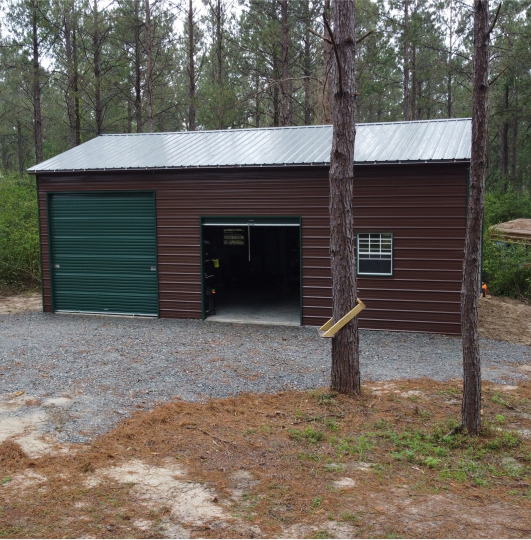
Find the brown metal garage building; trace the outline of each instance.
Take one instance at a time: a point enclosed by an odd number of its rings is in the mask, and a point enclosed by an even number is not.
[[[331,126],[306,126],[302,127],[101,136],[31,168],[38,184],[45,311],[94,312],[197,319],[221,317],[225,302],[244,307],[243,318],[264,303],[275,310],[297,309],[295,324],[322,325],[331,315],[331,282],[329,260],[328,169],[332,132]],[[358,247],[360,297],[367,306],[359,318],[363,328],[460,334],[460,289],[465,230],[471,125],[469,119],[359,124],[356,140],[354,213]]]

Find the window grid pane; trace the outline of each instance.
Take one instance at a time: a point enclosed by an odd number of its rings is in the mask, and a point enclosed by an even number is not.
[[[358,273],[363,274],[369,274],[392,275],[392,233],[359,233],[357,245],[358,269]]]

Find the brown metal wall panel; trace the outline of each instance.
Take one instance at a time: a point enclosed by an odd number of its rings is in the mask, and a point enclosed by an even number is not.
[[[45,311],[51,311],[46,212],[46,191],[156,190],[160,310],[160,317],[201,318],[200,233],[200,216],[302,216],[303,324],[322,325],[331,315],[331,281],[329,264],[328,169],[324,167],[275,168],[203,170],[60,173],[39,176],[39,194],[45,305]],[[436,164],[365,165],[356,167],[354,210],[356,232],[393,232],[395,274],[391,277],[363,277],[359,278],[360,294],[368,306],[360,318],[360,327],[393,330],[459,333],[461,269],[465,230],[467,163],[454,164]]]

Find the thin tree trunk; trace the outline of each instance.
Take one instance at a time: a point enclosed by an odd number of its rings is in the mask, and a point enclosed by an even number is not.
[[[489,7],[488,0],[474,0],[474,32],[472,138],[469,196],[464,258],[461,302],[463,361],[464,381],[463,386],[462,423],[470,435],[477,435],[481,428],[481,370],[478,329],[478,303],[480,280],[481,248],[488,135],[488,96],[489,86],[488,79],[489,57]]]
[[[146,18],[146,44],[147,66],[147,71],[146,75],[147,83],[147,110],[148,130],[151,134],[154,128],[153,115],[153,81],[152,77],[153,71],[153,46],[152,39],[151,16],[150,4],[149,0],[145,0]]]
[[[334,33],[341,65],[334,64],[332,118],[333,116],[333,137],[330,161],[330,254],[332,279],[333,317],[336,322],[355,307],[357,299],[354,222],[353,217],[354,148],[356,130],[355,125],[355,4],[353,0],[334,1],[333,9],[334,17]],[[360,393],[359,342],[357,317],[336,334],[332,341],[331,388],[342,393]],[[339,84],[341,72],[342,88]]]
[[[333,52],[331,44],[326,41],[323,41],[323,83],[322,106],[322,123],[329,124],[332,122],[332,97],[331,93],[332,83],[332,58]],[[330,0],[325,0],[324,5],[324,11],[327,15],[327,16],[330,21],[331,5]],[[327,29],[325,27],[324,35],[329,41],[330,37]]]
[[[303,85],[304,89],[304,121],[305,125],[311,125],[311,103],[310,86],[311,64],[310,35],[308,28],[311,26],[311,21],[309,0],[306,0],[304,5],[305,9],[305,24],[306,28],[304,36],[304,81]]]
[[[17,153],[18,161],[19,177],[23,177],[25,171],[24,156],[23,142],[22,131],[22,124],[19,117],[17,119],[17,125],[16,123],[17,131]]]
[[[411,89],[412,90],[411,95],[411,119],[414,120],[418,119],[417,116],[417,81],[416,58],[416,47],[412,45],[412,53],[411,70],[412,74]]]
[[[503,177],[503,191],[506,191],[507,187],[507,178],[509,167],[509,130],[510,124],[508,116],[509,112],[509,95],[510,89],[508,85],[505,85],[504,90],[504,114],[501,132],[501,170]]]
[[[272,63],[273,77],[274,81],[273,90],[273,126],[277,128],[280,124],[279,96],[279,88],[278,84],[279,80],[278,75],[278,58],[276,50],[273,52]]]
[[[447,60],[447,117],[452,119],[452,64],[453,42],[453,0],[450,0],[449,10],[450,14],[449,25],[449,46]]]
[[[143,129],[142,115],[141,74],[141,53],[140,30],[140,0],[135,0],[135,14],[134,29],[135,51],[135,103],[136,129],[137,133],[142,133]]]
[[[32,34],[33,60],[32,64],[33,68],[33,116],[36,164],[43,162],[43,145],[42,122],[41,99],[40,71],[39,47],[37,17],[37,8],[34,2],[32,16]]]
[[[81,105],[79,91],[79,72],[78,67],[77,44],[77,34],[76,27],[74,24],[72,31],[72,42],[73,64],[73,90],[74,104],[75,126],[75,137],[76,145],[81,144]]]
[[[408,32],[409,24],[409,0],[404,0],[404,11],[403,52],[403,104],[404,120],[407,121],[410,119],[409,86],[410,73],[409,58],[409,30]]]
[[[512,125],[512,137],[511,160],[511,179],[514,187],[516,181],[516,173],[517,151],[517,147],[518,125],[518,117],[514,117]]]
[[[258,128],[260,127],[260,121],[261,117],[260,104],[259,94],[260,90],[260,80],[259,76],[258,71],[256,71],[255,78],[255,127]]]
[[[418,79],[417,77],[416,86],[417,84],[416,99],[416,117],[417,121],[422,119],[422,102],[423,104],[422,97],[423,97],[422,90],[422,82],[419,77]],[[428,98],[427,102],[428,100],[429,102],[429,96]]]
[[[291,125],[292,121],[290,111],[290,105],[289,86],[288,82],[289,76],[289,65],[288,61],[289,45],[288,9],[288,0],[282,0],[281,5],[282,37],[282,55],[281,59],[282,75],[281,87],[282,95],[282,125],[287,126]]]
[[[217,0],[215,8],[215,27],[216,39],[215,43],[216,59],[216,68],[215,81],[219,92],[222,93],[223,89],[223,22],[222,18],[223,16],[221,0]],[[224,115],[220,109],[218,117],[219,120],[218,129],[224,129],[225,126],[224,121]]]
[[[195,54],[194,31],[194,23],[193,0],[189,0],[188,19],[188,29],[189,35],[188,50],[189,56],[188,60],[189,66],[188,70],[189,72],[189,103],[188,126],[188,131],[195,131],[196,127],[196,118],[195,95],[196,90],[195,71]]]
[[[73,59],[72,40],[71,9],[69,5],[65,10],[64,21],[65,52],[67,68],[67,83],[66,96],[67,112],[69,121],[70,135],[70,146],[75,148],[76,144],[75,111],[74,108],[74,98],[73,94],[74,78]]]
[[[131,97],[130,95],[128,100],[127,98],[127,128],[126,132],[128,133],[132,133],[133,126],[132,125],[133,112],[132,109],[132,102]]]
[[[94,80],[95,88],[95,111],[96,131],[96,135],[101,135],[103,130],[103,117],[101,91],[101,76],[100,53],[100,49],[101,45],[100,40],[99,14],[97,0],[94,0],[93,10],[94,22],[93,45]]]
[[[223,83],[223,73],[222,69],[223,65],[223,54],[222,15],[221,0],[217,0],[215,17],[216,19],[216,50],[217,72],[217,83],[220,88]]]

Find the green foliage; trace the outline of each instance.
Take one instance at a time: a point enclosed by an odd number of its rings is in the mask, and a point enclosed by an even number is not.
[[[522,193],[512,190],[505,193],[501,193],[496,191],[486,193],[485,200],[485,212],[484,217],[486,230],[493,225],[519,218],[531,218],[531,194],[527,193]]]
[[[0,285],[16,286],[40,283],[39,232],[38,228],[36,188],[33,180],[26,177],[21,179],[12,176],[0,177]]]
[[[521,243],[496,242],[491,239],[490,226],[519,218],[531,218],[531,195],[510,191],[506,193],[493,192],[486,195],[485,202],[485,231],[483,253],[483,280],[487,283],[489,292],[495,295],[517,298],[531,298],[531,248]]]
[[[324,437],[324,433],[317,431],[310,427],[309,427],[304,430],[290,429],[289,433],[292,438],[299,441],[306,440],[313,444],[320,442]]]
[[[370,439],[374,434],[372,433],[367,433],[366,435],[362,435],[358,437],[354,437],[350,436],[342,438],[334,437],[330,437],[330,443],[334,448],[337,456],[344,455],[358,455],[360,460],[363,460],[366,455],[372,450],[373,446]]]

